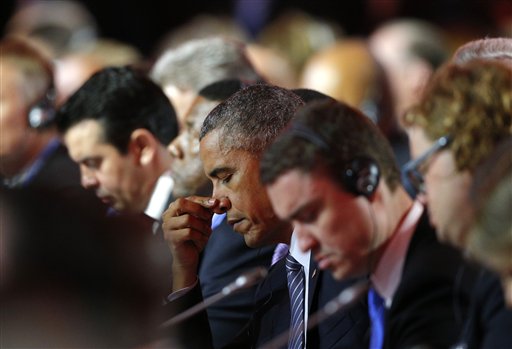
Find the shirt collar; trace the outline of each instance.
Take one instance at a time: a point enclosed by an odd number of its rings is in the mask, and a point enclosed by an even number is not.
[[[296,260],[306,268],[304,269],[309,269],[310,258],[311,252],[310,250],[304,252],[299,248],[298,244],[298,240],[296,235],[293,231],[291,238],[291,240],[289,250],[290,255],[292,255],[295,259]]]
[[[144,212],[148,216],[152,218],[156,221],[160,221],[163,213],[167,207],[168,201],[173,189],[174,182],[169,172],[166,172],[159,177],[152,193],[149,203]]]

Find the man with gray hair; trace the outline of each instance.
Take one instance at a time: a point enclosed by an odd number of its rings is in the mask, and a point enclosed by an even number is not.
[[[262,80],[251,64],[246,54],[246,49],[244,44],[235,40],[222,37],[210,37],[186,42],[175,48],[171,48],[166,51],[157,59],[150,73],[151,78],[162,87],[174,106],[180,119],[182,118],[201,89],[213,83],[225,80],[238,80],[246,84],[254,83]]]

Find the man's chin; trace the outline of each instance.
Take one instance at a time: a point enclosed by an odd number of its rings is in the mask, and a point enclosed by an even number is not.
[[[264,246],[265,245],[260,236],[249,233],[244,233],[246,234],[242,234],[244,238],[246,245],[251,248],[259,248]]]
[[[116,202],[111,205],[117,212],[128,214],[136,214],[141,213],[132,207],[128,207],[128,206],[118,202]]]

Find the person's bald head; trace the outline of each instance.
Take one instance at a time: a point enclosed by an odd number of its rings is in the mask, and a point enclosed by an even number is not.
[[[395,116],[400,120],[407,109],[418,102],[423,92],[424,87],[435,69],[439,67],[448,57],[448,50],[441,30],[431,23],[415,19],[404,18],[387,22],[380,26],[369,36],[368,41],[371,51],[385,71],[393,95],[395,111]]]
[[[319,91],[360,110],[374,122],[387,136],[396,132],[397,126],[393,118],[391,100],[387,83],[382,68],[374,58],[365,40],[354,38],[339,41],[327,48],[318,52],[309,59],[305,66],[301,76],[300,87]]]
[[[355,107],[360,107],[364,100],[371,96],[375,88],[375,84],[378,73],[377,65],[364,41],[359,39],[349,39],[340,41],[317,53],[310,58],[302,71],[300,87],[313,89],[325,93],[338,100],[343,101]]]

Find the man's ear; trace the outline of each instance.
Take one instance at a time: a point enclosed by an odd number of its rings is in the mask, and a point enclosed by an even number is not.
[[[158,142],[154,135],[146,129],[141,128],[133,131],[130,137],[129,151],[133,154],[137,163],[143,166],[146,166],[151,163],[156,155],[158,148]]]

